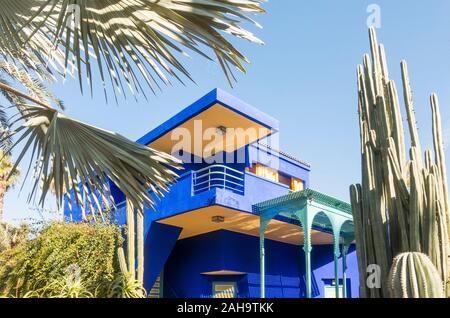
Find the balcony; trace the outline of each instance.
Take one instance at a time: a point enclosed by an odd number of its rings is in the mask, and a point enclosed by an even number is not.
[[[229,190],[236,194],[245,195],[245,185],[244,172],[236,170],[232,168],[222,165],[212,165],[193,172],[193,194],[196,195],[202,192],[217,188]]]

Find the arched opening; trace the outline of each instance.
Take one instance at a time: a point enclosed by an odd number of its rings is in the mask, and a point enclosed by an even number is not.
[[[311,215],[311,224],[309,231],[311,238],[311,245],[309,249],[309,253],[305,253],[305,257],[312,258],[312,255],[317,254],[312,251],[314,250],[321,249],[325,247],[324,245],[329,246],[325,248],[328,249],[331,242],[332,248],[332,255],[335,255],[334,250],[335,234],[334,236],[335,220],[326,211],[317,211],[316,213]],[[310,291],[307,285],[307,297],[314,297],[321,295],[324,297],[337,297],[338,289],[334,286],[340,282],[336,279],[336,275],[334,275],[334,279],[324,279],[320,282],[315,281],[314,272],[316,268],[306,268],[306,276],[311,276],[307,280],[307,284],[311,279],[311,289]],[[327,266],[328,260],[326,259],[324,264],[314,266]],[[336,264],[336,257],[333,257],[334,264]],[[315,233],[319,232],[320,237]],[[336,274],[336,266],[334,266],[335,272]],[[311,258],[308,262],[312,262]],[[308,250],[305,247],[305,252]],[[319,254],[323,254],[320,251]]]

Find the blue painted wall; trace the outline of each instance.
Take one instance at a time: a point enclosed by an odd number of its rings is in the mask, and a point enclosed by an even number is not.
[[[154,283],[161,272],[171,252],[177,241],[182,229],[177,227],[161,224],[156,222],[152,222],[145,242],[144,259],[146,260],[144,263],[144,286],[148,291],[152,288]]]
[[[237,283],[238,297],[260,297],[259,256],[259,238],[224,230],[218,231],[178,241],[167,262],[164,271],[164,296],[185,298],[196,297],[210,297],[212,293],[212,281],[232,281]],[[304,256],[302,247],[270,240],[266,240],[266,297],[305,297]],[[312,251],[313,285],[313,291],[314,297],[323,297],[324,286],[326,281],[333,279],[334,267],[332,249],[331,245],[314,246]],[[354,248],[351,248],[348,258],[348,267],[347,276],[349,280],[348,297],[358,297],[358,277],[356,259]],[[217,271],[226,270],[248,273],[244,275],[220,276],[202,275],[203,272]]]

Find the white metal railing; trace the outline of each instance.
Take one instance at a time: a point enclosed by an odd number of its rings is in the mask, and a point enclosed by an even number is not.
[[[233,192],[244,195],[244,172],[222,165],[210,165],[210,166],[203,168],[193,172],[193,193],[195,194],[215,188],[227,189]]]

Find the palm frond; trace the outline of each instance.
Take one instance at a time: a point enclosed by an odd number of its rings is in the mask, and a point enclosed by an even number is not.
[[[226,39],[226,34],[260,44],[263,42],[242,26],[244,22],[257,23],[249,18],[249,14],[264,13],[261,4],[264,0],[100,0],[93,1],[77,0],[20,0],[25,4],[17,5],[17,0],[2,0],[2,5],[9,9],[0,13],[4,26],[0,22],[0,30],[8,31],[11,24],[20,24],[24,21],[10,16],[19,14],[25,7],[32,6],[34,14],[33,19],[24,26],[23,33],[30,34],[29,30],[34,30],[30,46],[36,47],[35,42],[45,42],[50,38],[57,48],[65,53],[65,64],[72,62],[78,70],[78,76],[81,88],[85,74],[90,85],[92,81],[92,66],[97,65],[103,85],[109,81],[113,87],[114,94],[124,91],[123,86],[128,85],[133,92],[144,90],[142,81],[154,92],[160,88],[160,83],[169,84],[171,77],[183,82],[182,77],[192,80],[191,75],[178,59],[178,55],[187,55],[186,49],[209,59],[208,48],[217,58],[220,65],[231,85],[234,78],[233,68],[245,72],[244,63],[248,62],[247,58]],[[37,55],[47,55],[49,50],[39,51]]]
[[[30,100],[38,104],[49,106],[53,104],[62,109],[64,109],[64,105],[62,101],[47,88],[39,79],[32,76],[22,67],[18,67],[14,64],[3,60],[4,61],[0,61],[0,93],[12,106],[16,107],[19,111],[23,111],[22,105],[26,104],[26,99]],[[0,116],[0,146],[6,154],[10,154],[9,150],[12,145],[11,130],[10,123],[11,119],[5,110],[2,106]],[[39,77],[43,77],[48,81],[52,82],[51,74],[42,72]],[[14,87],[18,85],[25,89],[28,94],[26,94]]]
[[[108,184],[110,179],[136,207],[153,206],[155,197],[162,195],[175,180],[177,175],[174,169],[180,168],[180,161],[169,155],[133,142],[118,134],[101,129],[72,119],[52,109],[38,106],[26,106],[26,112],[19,117],[26,122],[16,130],[18,137],[14,147],[23,141],[24,145],[16,161],[16,166],[21,162],[26,152],[31,153],[31,162],[39,163],[34,167],[35,179],[29,200],[38,197],[39,202],[42,206],[53,182],[58,205],[62,204],[64,195],[67,189],[73,189],[67,194],[70,202],[74,202],[82,208],[84,219],[86,211],[100,211],[114,208],[114,202]]]
[[[39,101],[44,102],[51,103],[55,104],[58,108],[64,109],[64,105],[62,101],[54,94],[38,79],[32,76],[24,69],[20,68],[13,64],[5,61],[0,61],[0,75],[9,77],[13,82],[22,85],[28,92],[32,97]],[[14,105],[23,104],[23,98],[15,94],[10,91],[6,91],[0,87],[0,89],[5,98],[6,98]],[[48,82],[52,82],[52,79],[50,77],[46,79]],[[48,76],[48,74],[41,74],[44,76]]]
[[[49,29],[37,29],[35,24],[30,21],[37,12],[40,12],[41,8],[46,5],[46,0],[22,0],[18,1],[10,0],[1,0],[0,23],[0,55],[5,61],[8,61],[28,71],[33,71],[44,80],[54,76],[55,71],[60,73],[64,65],[64,55],[62,51],[53,45],[54,36]]]

